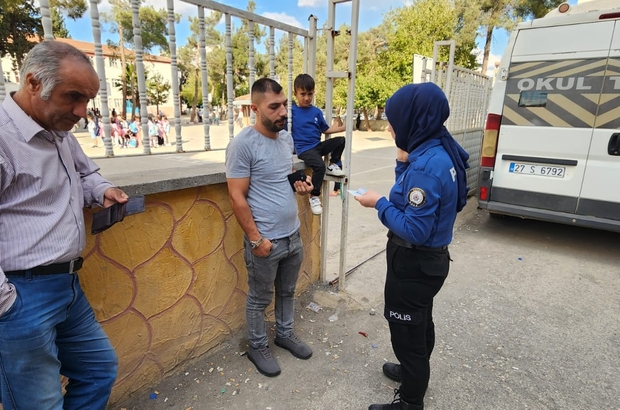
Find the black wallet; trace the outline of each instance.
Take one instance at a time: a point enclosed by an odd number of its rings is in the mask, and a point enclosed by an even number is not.
[[[93,214],[93,219],[91,231],[92,234],[96,234],[104,231],[112,226],[117,222],[122,221],[126,215],[127,216],[143,212],[145,211],[145,197],[142,195],[130,197],[126,203],[116,203],[111,206]]]
[[[304,171],[303,170],[299,170],[297,171],[292,173],[288,175],[288,179],[291,186],[294,192],[296,192],[294,185],[295,182],[300,181],[305,182],[306,180],[306,175]]]

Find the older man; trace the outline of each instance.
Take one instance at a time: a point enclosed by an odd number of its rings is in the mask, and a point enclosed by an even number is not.
[[[4,410],[21,409],[105,409],[117,371],[117,358],[111,343],[95,318],[92,310],[81,289],[77,273],[82,264],[81,253],[86,245],[82,207],[95,205],[106,206],[127,201],[126,194],[101,177],[96,166],[84,153],[75,137],[69,131],[79,119],[86,116],[87,104],[98,92],[99,80],[88,58],[74,47],[56,41],[46,41],[35,46],[23,61],[20,90],[6,97],[0,108],[0,397]],[[63,398],[59,374],[65,375],[69,381]]]

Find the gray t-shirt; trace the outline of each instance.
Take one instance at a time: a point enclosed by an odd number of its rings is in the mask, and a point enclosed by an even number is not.
[[[291,135],[285,131],[280,132],[278,138],[274,139],[264,136],[252,127],[247,127],[242,130],[229,144],[226,150],[226,178],[250,178],[247,200],[260,235],[268,239],[278,239],[290,236],[299,229],[300,224],[298,214],[296,198],[287,177],[292,172],[293,160],[293,141]]]

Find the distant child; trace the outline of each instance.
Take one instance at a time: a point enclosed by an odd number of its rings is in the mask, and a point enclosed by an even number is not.
[[[159,145],[158,141],[159,135],[159,131],[157,126],[154,121],[153,115],[149,113],[148,118],[148,133],[151,147],[158,147]]]
[[[307,74],[302,74],[297,76],[294,82],[294,92],[297,102],[292,108],[292,135],[297,156],[307,164],[313,170],[312,181],[314,188],[309,199],[312,213],[319,216],[322,212],[322,206],[319,197],[323,180],[325,174],[340,177],[345,175],[341,168],[336,164],[340,162],[345,145],[345,137],[333,137],[321,142],[321,134],[329,134],[346,131],[344,126],[328,126],[320,109],[312,105],[314,95],[315,83],[313,78]],[[326,169],[323,156],[330,154],[330,164]]]
[[[162,117],[162,121],[164,129],[165,141],[167,146],[171,146],[173,144],[169,142],[170,129],[171,129],[169,121],[166,115],[163,115]]]
[[[88,123],[87,128],[88,126],[88,130],[93,142],[92,148],[97,148],[99,147],[98,142],[98,138],[100,134],[100,127],[97,120],[93,119],[93,115],[89,114],[87,114]]]

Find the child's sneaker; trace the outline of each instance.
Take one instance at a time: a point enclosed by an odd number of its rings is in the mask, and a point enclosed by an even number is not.
[[[309,200],[310,205],[312,213],[315,215],[321,215],[322,213],[322,207],[321,202],[319,198],[314,196],[311,196]]]
[[[334,176],[341,177],[345,176],[345,174],[342,170],[337,164],[333,163],[331,164],[330,164],[326,171],[326,174],[329,175]]]

